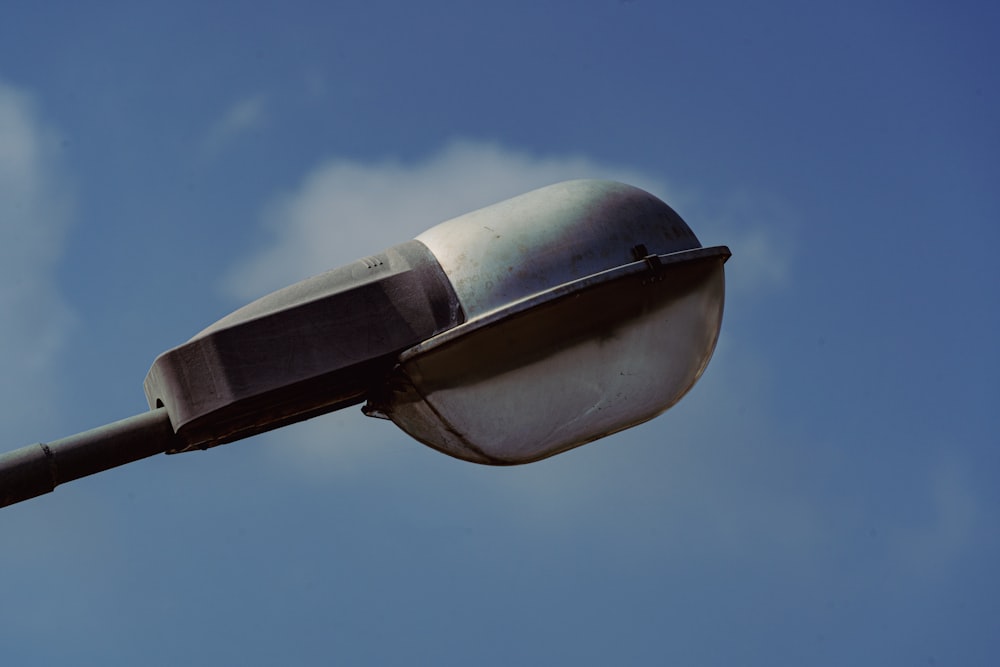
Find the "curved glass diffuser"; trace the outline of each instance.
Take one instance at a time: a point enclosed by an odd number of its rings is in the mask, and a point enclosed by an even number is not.
[[[494,465],[514,465],[539,460],[649,420],[673,405],[691,388],[708,364],[718,338],[724,302],[724,265],[729,249],[717,246],[653,256],[560,286],[482,316],[404,351],[383,395],[371,402],[368,411],[381,413],[419,441],[459,459]]]

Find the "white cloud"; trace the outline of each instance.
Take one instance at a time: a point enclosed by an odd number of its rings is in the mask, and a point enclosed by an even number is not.
[[[21,431],[39,424],[45,419],[46,396],[56,356],[62,347],[72,317],[57,288],[54,273],[71,215],[71,197],[64,177],[59,173],[54,136],[40,120],[31,97],[18,89],[0,82],[0,378],[0,403],[3,411],[5,431],[17,437],[24,437]]]
[[[838,519],[846,513],[839,502],[810,487],[808,480],[824,476],[823,447],[813,454],[774,412],[773,360],[762,358],[750,340],[728,327],[706,375],[680,404],[652,422],[563,456],[528,466],[498,470],[452,461],[415,443],[387,422],[365,420],[355,408],[266,435],[258,453],[269,473],[314,483],[324,479],[338,485],[353,477],[391,486],[388,480],[433,479],[435,487],[458,499],[472,487],[479,498],[492,497],[496,521],[513,516],[522,528],[531,526],[550,537],[610,512],[629,510],[621,525],[648,524],[651,543],[672,545],[669,557],[725,558],[770,568],[776,561],[809,581],[843,554],[838,545],[850,536]],[[454,142],[422,162],[330,160],[311,171],[294,190],[276,197],[262,217],[269,245],[235,266],[223,282],[227,294],[244,301],[405,240],[437,222],[549,183],[579,177],[613,178],[646,188],[678,209],[705,244],[729,244],[735,254],[726,269],[732,302],[765,297],[790,284],[794,273],[794,216],[779,202],[745,193],[709,198],[680,190],[637,170],[602,164],[582,156],[541,157],[491,144],[464,141]],[[937,515],[925,531],[919,531],[906,543],[925,569],[957,556],[967,543],[972,509],[955,474],[944,474],[935,488]],[[663,549],[651,546],[648,552],[663,555]]]
[[[452,481],[473,479],[481,493],[494,493],[499,505],[547,526],[600,511],[602,479],[613,470],[612,478],[632,477],[638,482],[634,488],[603,491],[617,496],[653,494],[669,531],[695,534],[715,546],[735,549],[757,541],[767,553],[794,543],[808,550],[823,542],[812,508],[791,502],[785,494],[747,486],[741,470],[713,468],[721,457],[742,461],[767,477],[769,456],[780,457],[780,448],[767,443],[776,433],[766,407],[769,365],[742,341],[729,340],[739,333],[727,330],[716,360],[692,394],[662,418],[558,459],[502,472],[450,461],[412,441],[388,423],[366,420],[354,409],[266,436],[273,444],[260,450],[263,457],[279,461],[288,474],[340,479],[357,475],[382,476],[401,467]],[[766,294],[783,284],[790,270],[790,243],[776,236],[783,228],[771,229],[778,207],[745,195],[705,200],[635,169],[604,164],[582,156],[538,156],[489,143],[457,141],[423,161],[408,163],[390,159],[366,163],[335,158],[310,171],[295,190],[275,197],[262,216],[269,245],[233,267],[222,287],[229,296],[245,301],[406,240],[440,221],[550,183],[576,178],[606,178],[630,183],[652,192],[676,208],[706,244],[728,243],[735,252],[726,272],[748,283],[736,292]],[[719,480],[710,490],[701,486],[700,477]],[[635,457],[617,456],[619,446],[632,448]],[[743,508],[738,518],[725,510],[735,504]]]
[[[455,141],[425,160],[408,164],[392,158],[370,163],[333,158],[309,172],[295,190],[277,196],[262,215],[268,245],[235,266],[223,280],[223,291],[241,303],[413,237],[428,227],[452,217],[550,183],[575,178],[605,178],[627,182],[650,191],[677,208],[698,234],[707,231],[706,243],[727,243],[733,230],[740,232],[733,248],[736,255],[729,265],[751,265],[744,271],[765,275],[787,265],[784,245],[768,250],[766,220],[729,214],[750,208],[744,201],[740,207],[700,206],[696,198],[637,170],[598,162],[583,156],[538,156],[485,142]],[[313,467],[326,450],[337,470],[351,469],[344,457],[363,457],[374,448],[352,447],[348,450],[325,444],[303,448]],[[336,442],[360,440],[362,431],[368,439],[377,432],[388,437],[395,431],[349,419],[338,422]],[[316,440],[315,427],[308,426],[295,431]],[[760,289],[772,289],[774,280],[760,280]]]
[[[669,202],[669,194],[662,185],[633,170],[600,164],[583,157],[542,158],[487,143],[456,141],[425,161],[409,164],[390,159],[372,163],[333,159],[312,170],[295,191],[276,197],[263,216],[270,245],[235,267],[224,281],[224,292],[243,301],[412,238],[428,227],[455,216],[557,181],[586,177],[617,179],[650,189]]]
[[[926,579],[947,571],[950,564],[963,555],[972,546],[978,531],[985,527],[979,525],[978,502],[965,465],[955,456],[936,464],[930,471],[926,486],[929,508],[918,524],[899,530],[894,535],[895,561],[903,564],[914,578]]]
[[[792,262],[796,254],[796,216],[786,203],[773,197],[743,190],[728,193],[716,194],[710,199],[699,199],[691,202],[692,211],[697,211],[698,229],[705,228],[703,240],[707,244],[727,244],[733,252],[733,259],[727,266],[727,292],[740,298],[769,293],[788,286],[793,268]]]
[[[212,158],[227,147],[240,136],[260,128],[267,122],[267,101],[264,95],[255,95],[240,100],[231,106],[227,111],[209,130],[203,144],[203,153]]]
[[[233,268],[222,283],[225,294],[244,301],[412,238],[436,223],[547,184],[575,178],[604,178],[622,181],[644,188],[668,202],[686,219],[705,244],[729,244],[735,256],[728,266],[730,287],[739,293],[766,292],[787,282],[793,245],[789,235],[789,214],[773,201],[744,194],[711,199],[701,198],[636,169],[599,163],[584,156],[538,156],[485,142],[455,141],[424,161],[408,164],[392,158],[370,163],[334,158],[308,172],[296,190],[276,196],[262,216],[268,245]]]

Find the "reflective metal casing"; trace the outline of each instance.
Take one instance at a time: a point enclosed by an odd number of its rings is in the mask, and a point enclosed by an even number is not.
[[[401,351],[465,320],[448,280],[425,245],[410,240],[379,253],[287,287],[243,307],[194,336],[191,340],[158,356],[143,383],[151,409],[164,405],[181,444],[170,451],[200,450],[365,401],[393,367]]]
[[[703,248],[682,219],[666,204],[642,190],[616,182],[565,181],[439,224],[416,238],[429,248],[445,271],[468,320],[405,351],[384,390],[370,399],[366,412],[389,418],[418,440],[452,456],[480,463],[503,465],[524,463],[544,458],[651,419],[671,406],[690,389],[706,367],[718,338],[724,301],[724,262],[730,256],[726,247]]]
[[[550,185],[433,226],[416,238],[432,251],[451,283],[468,319],[560,285],[635,261],[648,254],[664,254],[700,247],[698,240],[678,214],[658,198],[638,188],[621,183],[597,180],[574,180]]]

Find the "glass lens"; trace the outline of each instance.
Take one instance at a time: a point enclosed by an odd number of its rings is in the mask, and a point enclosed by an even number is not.
[[[662,267],[660,271],[629,275],[573,293],[461,335],[404,358],[379,409],[413,437],[452,456],[475,462],[498,465],[521,464],[541,459],[649,420],[676,403],[700,377],[713,352],[721,323],[724,298],[723,260],[716,258]]]

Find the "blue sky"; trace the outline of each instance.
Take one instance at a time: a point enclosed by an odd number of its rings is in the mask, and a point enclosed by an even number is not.
[[[729,244],[727,310],[718,351],[704,378],[680,404],[650,423],[535,465],[497,470],[448,459],[354,408],[214,450],[143,461],[61,487],[55,493],[0,511],[0,654],[8,664],[372,664],[993,665],[1000,653],[998,386],[1000,95],[996,83],[998,9],[986,2],[666,3],[631,1],[467,3],[430,2],[40,3],[9,0],[0,19],[0,430],[5,449],[64,436],[145,410],[141,381],[155,357],[256,296],[412,237],[441,220],[548,183],[575,177],[615,178],[646,188],[674,206],[706,245]]]

